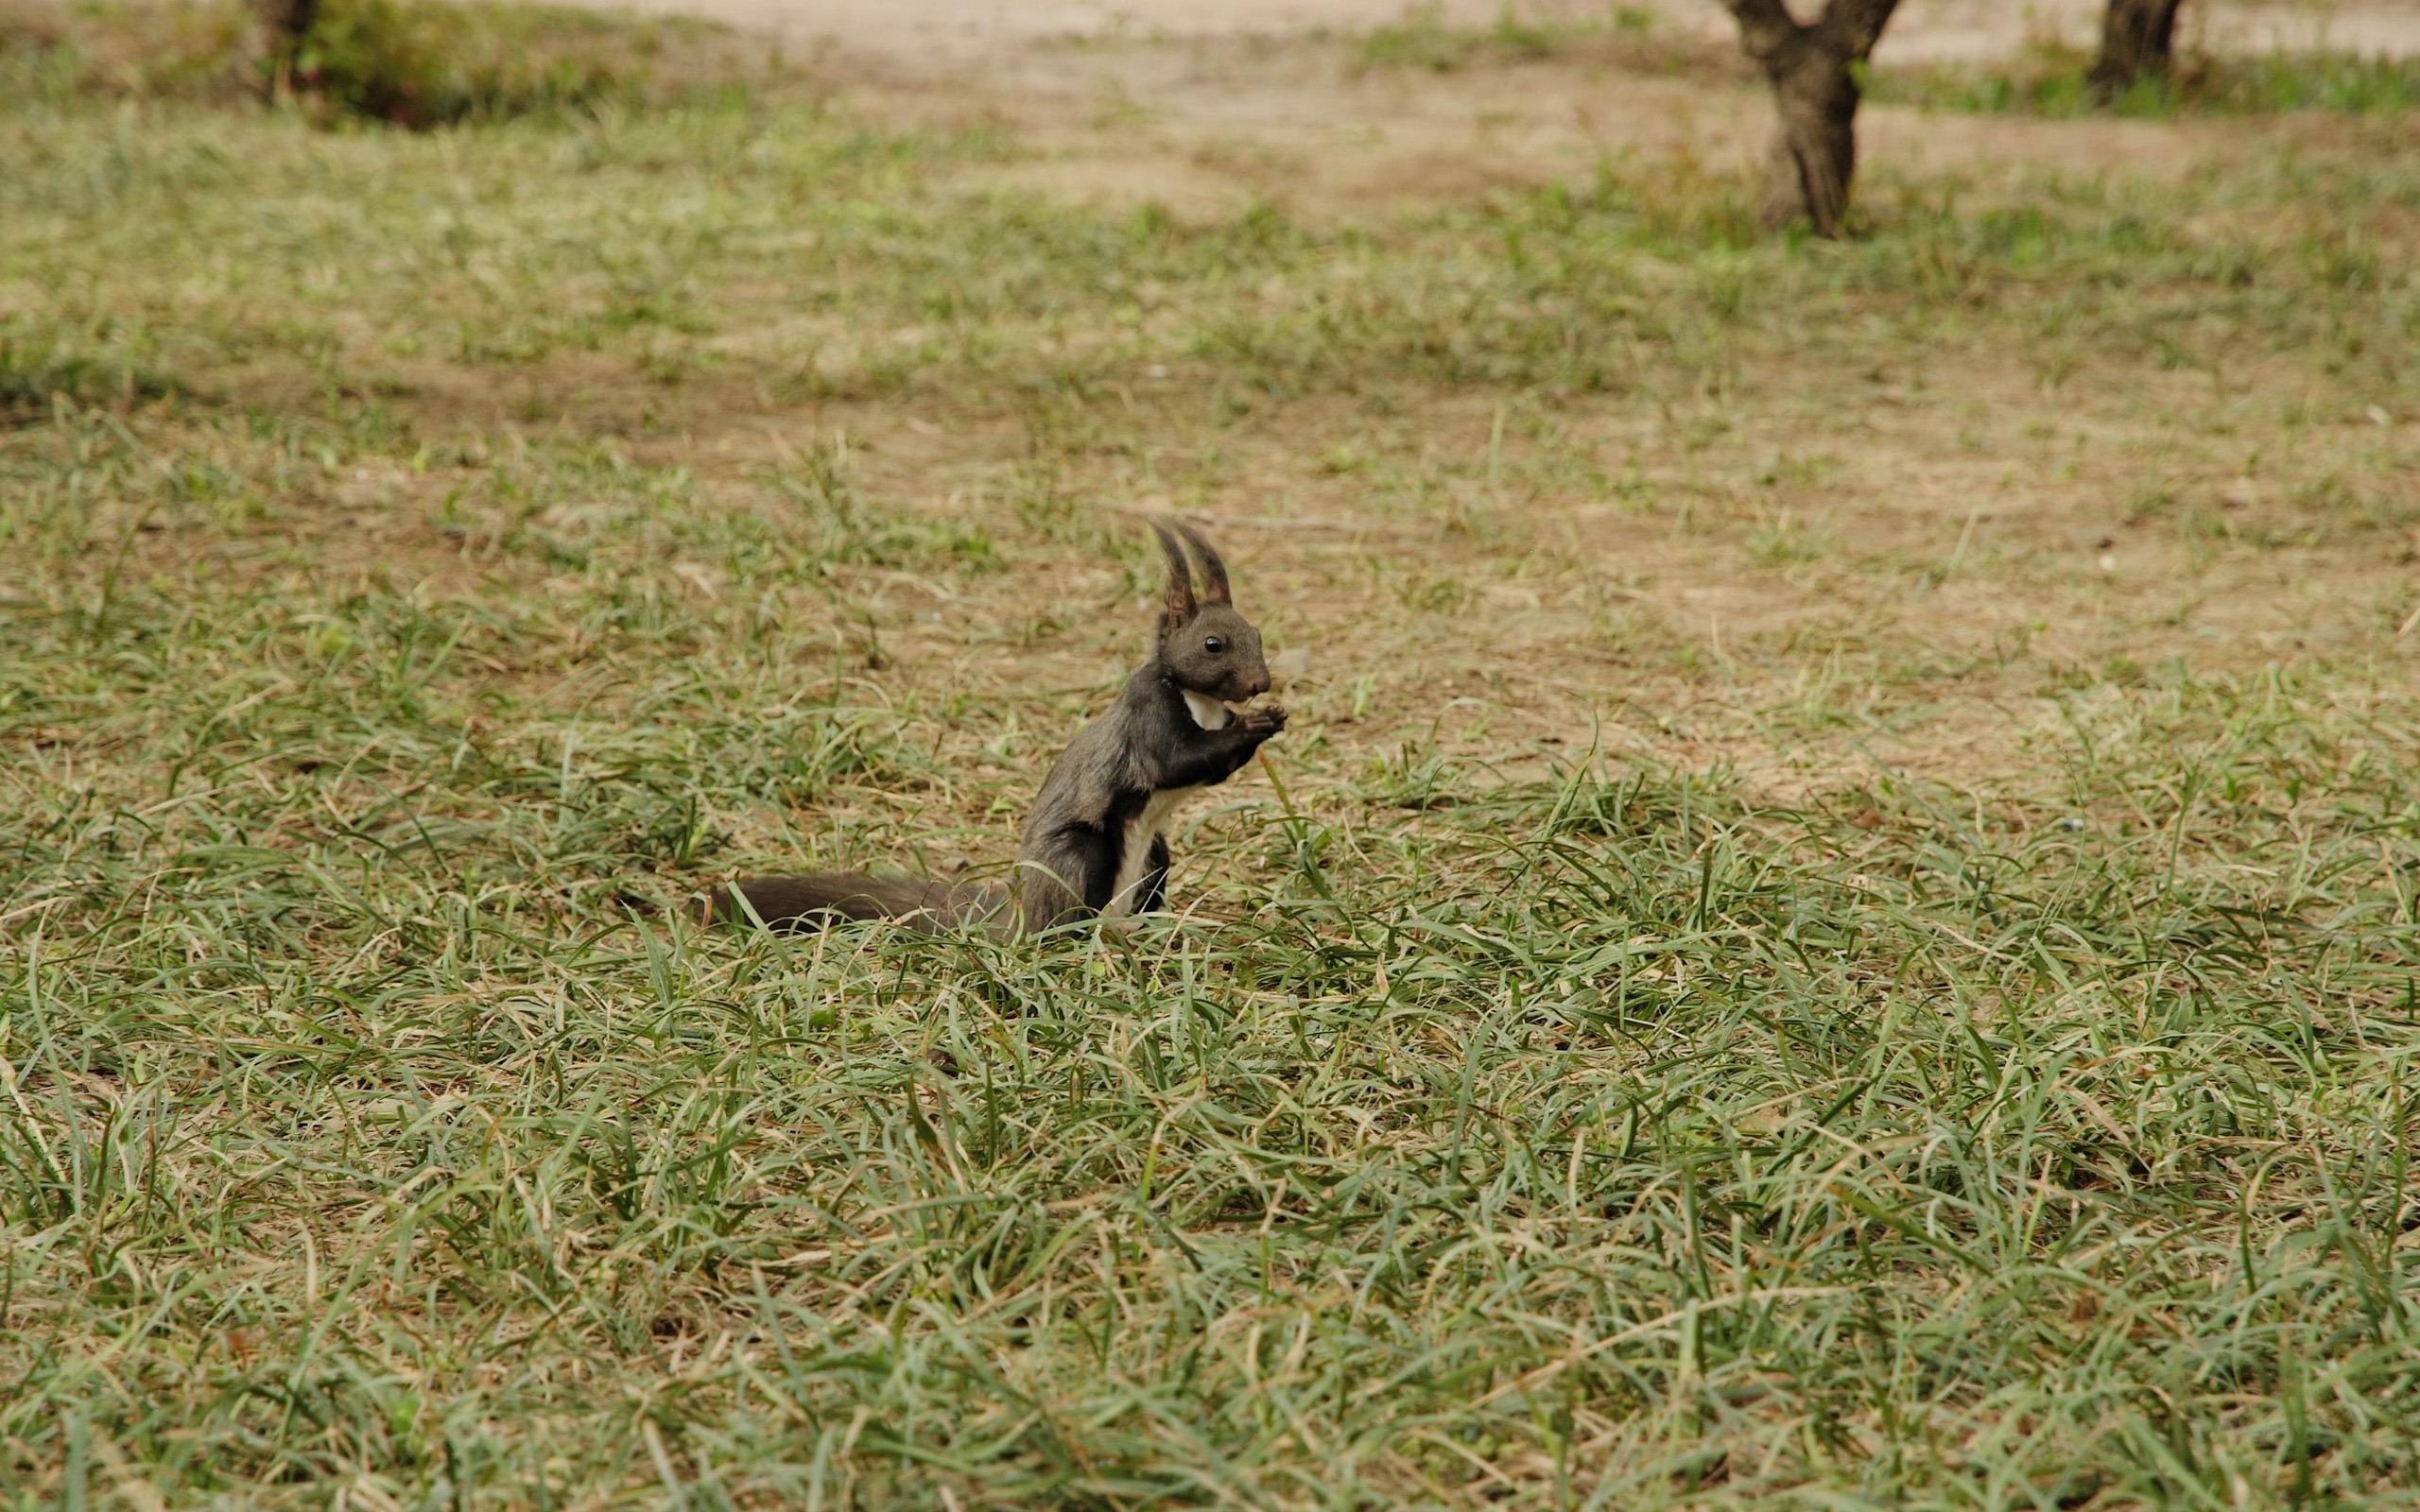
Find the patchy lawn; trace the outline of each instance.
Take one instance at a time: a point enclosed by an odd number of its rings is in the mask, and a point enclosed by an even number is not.
[[[2417,143],[2402,112],[2125,121],[2140,166],[2093,164],[2095,121],[1956,119],[1979,156],[1868,155],[1863,234],[1838,247],[1757,237],[1728,161],[1659,147],[1547,172],[1489,139],[1224,143],[1113,98],[1082,108],[753,60],[702,30],[647,44],[674,81],[424,132],[309,123],[96,73],[30,26],[0,37],[0,1491],[21,1505],[983,1504],[2239,1506],[2413,1501],[2415,1209],[2408,1177],[2420,878]],[[1158,570],[1132,513],[1168,507],[1204,521],[1276,652],[1304,651],[1288,732],[1177,834],[1176,922],[1126,939],[749,938],[625,907],[773,865],[996,870],[1046,762],[1140,655]],[[1385,103],[1618,87],[1751,109],[1729,72],[1614,35],[1549,47],[1505,34],[1117,45],[1118,66]],[[1874,112],[1877,143],[1937,134],[1905,109]]]

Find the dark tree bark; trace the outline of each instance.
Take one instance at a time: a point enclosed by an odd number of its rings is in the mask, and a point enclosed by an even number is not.
[[[1827,0],[1819,18],[1808,25],[1797,22],[1782,0],[1721,0],[1739,25],[1744,52],[1765,74],[1773,89],[1778,117],[1760,212],[1769,228],[1806,222],[1822,236],[1839,236],[1842,229],[1855,165],[1854,118],[1861,96],[1857,72],[1869,57],[1898,0]]]
[[[319,13],[320,0],[253,0],[253,9],[260,24],[267,61],[263,83],[266,94],[274,100],[291,93],[294,66]]]
[[[2108,0],[2100,55],[2086,77],[2095,96],[2106,103],[2144,77],[2167,76],[2171,65],[2175,21],[2182,0]]]

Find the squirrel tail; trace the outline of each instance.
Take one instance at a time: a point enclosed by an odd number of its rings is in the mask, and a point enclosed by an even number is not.
[[[951,884],[916,878],[877,878],[859,873],[835,873],[742,878],[710,899],[706,914],[712,921],[744,923],[752,916],[769,929],[791,933],[809,933],[841,920],[894,919],[917,928],[935,932],[958,926],[1005,927],[1011,902],[1007,889],[996,885]]]

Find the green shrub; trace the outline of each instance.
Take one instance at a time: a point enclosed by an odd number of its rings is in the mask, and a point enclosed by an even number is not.
[[[297,60],[296,85],[334,113],[424,129],[474,117],[495,118],[593,104],[635,93],[640,70],[597,55],[618,28],[610,19],[544,8],[406,3],[402,0],[329,0]]]
[[[563,7],[516,5],[498,0],[325,0],[287,77],[302,109],[318,121],[373,120],[417,129],[596,106],[614,99],[638,104],[697,87],[728,88],[752,70],[743,45],[725,27],[688,18],[637,20]],[[262,45],[258,24],[245,0],[82,0],[72,6],[38,0],[0,0],[0,100],[62,106],[79,98],[156,98],[233,103],[259,99],[276,63]]]

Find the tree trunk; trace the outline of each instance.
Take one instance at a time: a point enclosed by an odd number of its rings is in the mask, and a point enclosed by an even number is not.
[[[253,9],[259,20],[266,56],[263,84],[266,94],[273,100],[291,94],[295,63],[317,19],[320,0],[253,0]]]
[[[1861,95],[1857,72],[1869,57],[1897,0],[1828,0],[1816,22],[1801,25],[1781,0],[1722,0],[1740,26],[1743,49],[1772,84],[1777,114],[1760,215],[1770,229],[1806,222],[1820,235],[1834,237],[1842,233],[1856,161],[1854,120]]]
[[[2175,20],[2182,0],[2108,0],[2100,56],[2086,77],[2094,94],[2105,103],[2146,77],[2165,77],[2170,68]]]
[[[1853,120],[1861,95],[1854,76],[1847,68],[1812,56],[1804,66],[1773,80],[1777,122],[1769,156],[1759,217],[1768,228],[1778,229],[1805,221],[1821,236],[1835,237],[1841,233],[1857,156]]]

